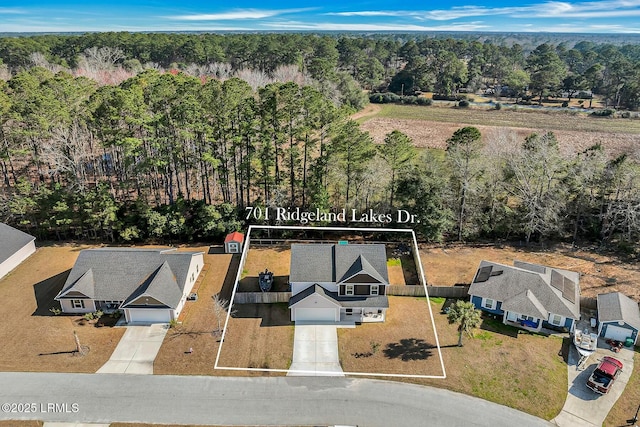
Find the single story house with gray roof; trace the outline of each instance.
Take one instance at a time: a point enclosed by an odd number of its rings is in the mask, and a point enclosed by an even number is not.
[[[4,223],[0,223],[0,280],[36,251],[35,242],[35,237],[14,228]]]
[[[290,283],[292,294],[289,304],[292,321],[325,322],[351,321],[356,322],[384,322],[389,303],[386,294],[386,288],[389,284],[385,246],[381,244],[292,244],[291,248]]]
[[[625,342],[628,338],[632,339],[634,346],[637,342],[640,326],[640,310],[638,304],[634,300],[619,292],[611,292],[613,293],[599,294],[597,297],[597,308],[599,325],[598,330],[600,336],[622,342]]]
[[[572,330],[576,321],[580,319],[580,306],[579,273],[514,260],[514,267],[482,260],[468,292],[474,305],[479,309],[492,314],[502,316],[503,323],[532,331],[539,331],[544,327]]]
[[[162,323],[177,319],[204,265],[202,252],[180,252],[174,249],[99,248],[81,251],[62,289],[56,297],[65,313],[83,313],[99,311],[110,312],[117,310],[123,311],[127,322]]]

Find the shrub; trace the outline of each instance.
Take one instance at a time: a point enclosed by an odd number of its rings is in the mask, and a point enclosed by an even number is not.
[[[95,319],[98,320],[102,317],[104,313],[102,312],[104,311],[99,310],[94,313],[93,314]]]
[[[494,104],[496,105],[494,106],[495,110],[501,110],[502,108],[502,104],[498,102],[499,103]]]
[[[179,324],[179,322],[175,319],[173,319],[169,321],[169,328],[176,328]]]
[[[603,117],[607,117],[612,116],[615,112],[615,110],[611,109],[604,109],[602,110],[597,110],[592,112],[591,114],[592,116]]]
[[[428,98],[422,97],[417,97],[417,104],[427,106],[432,105],[432,100]]]
[[[466,100],[462,100],[458,102],[458,107],[462,108],[466,108],[469,107],[469,101]]]
[[[53,307],[48,310],[56,316],[61,314],[62,312],[62,310],[56,307]]]
[[[564,101],[561,106],[564,108],[570,107],[569,106],[569,105],[568,101]]]
[[[85,313],[83,317],[85,320],[89,321],[94,319],[94,313]]]

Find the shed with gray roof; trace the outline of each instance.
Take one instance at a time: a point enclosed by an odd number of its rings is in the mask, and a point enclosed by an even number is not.
[[[36,251],[35,242],[35,237],[14,228],[4,223],[0,223],[0,279],[1,279],[20,264],[27,258]]]
[[[70,313],[85,313],[99,310],[103,311],[123,310],[127,322],[167,322],[177,318],[203,267],[203,252],[181,252],[171,248],[159,249],[106,248],[82,250],[62,289],[55,299],[60,301],[63,311]]]
[[[597,306],[599,326],[599,333],[601,337],[617,340],[623,342],[630,338],[635,346],[640,328],[640,310],[637,302],[619,292],[613,292],[611,293],[601,294],[597,296]]]

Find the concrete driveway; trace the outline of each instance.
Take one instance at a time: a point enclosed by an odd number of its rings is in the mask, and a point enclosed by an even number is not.
[[[608,346],[600,338],[599,349],[587,360],[588,366],[583,372],[576,369],[579,356],[575,348],[572,344],[569,353],[568,376],[568,395],[563,408],[559,415],[551,421],[562,427],[584,427],[601,426],[609,412],[624,390],[633,370],[633,351],[624,347],[618,354],[610,351]],[[603,356],[611,356],[621,361],[624,367],[622,371],[609,393],[605,395],[601,395],[590,390],[586,385],[587,380]]]
[[[109,360],[96,373],[114,373],[137,374],[153,374],[153,363],[161,346],[168,329],[168,324],[152,324],[150,325],[131,325],[126,327],[127,329]]]
[[[344,376],[339,360],[337,338],[337,325],[324,325],[304,324],[296,323],[294,335],[294,344],[293,357],[288,376]]]

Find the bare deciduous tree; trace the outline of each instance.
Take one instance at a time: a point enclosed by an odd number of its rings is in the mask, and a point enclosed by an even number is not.
[[[214,305],[213,310],[216,318],[217,324],[217,329],[213,333],[217,335],[222,335],[222,322],[226,316],[228,312],[231,317],[235,313],[235,309],[230,311],[229,302],[228,300],[221,298],[219,294],[217,294],[212,297]]]

